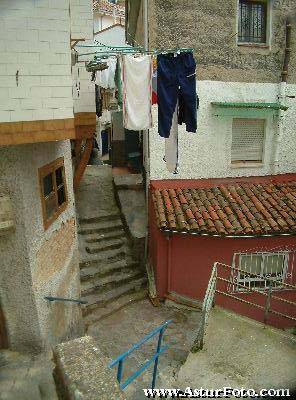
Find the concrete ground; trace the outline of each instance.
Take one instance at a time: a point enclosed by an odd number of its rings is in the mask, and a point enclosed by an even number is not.
[[[76,209],[80,220],[81,219],[85,219],[118,213],[118,208],[115,200],[112,181],[113,177],[111,167],[107,165],[101,166],[87,166],[86,170],[83,177],[76,194]],[[94,204],[97,204],[97,208],[94,208]]]
[[[296,336],[265,326],[250,319],[242,317],[217,307],[211,311],[203,350],[195,354],[190,354],[186,362],[179,372],[177,381],[174,386],[182,389],[186,387],[216,389],[226,386],[236,388],[244,387],[259,390],[263,388],[296,388]]]
[[[170,387],[175,380],[176,375],[179,369],[186,359],[194,339],[200,316],[199,312],[176,308],[163,305],[159,307],[153,307],[149,300],[143,300],[128,307],[89,327],[88,334],[93,336],[97,339],[97,343],[107,356],[113,359],[130,348],[134,344],[141,340],[144,336],[167,320],[172,319],[173,323],[168,327],[164,337],[164,343],[170,344],[170,349],[160,357],[159,366],[159,373],[157,381],[157,387]],[[124,368],[124,378],[130,375],[147,360],[153,355],[157,344],[157,338],[149,342],[130,356]],[[142,388],[151,388],[152,372],[152,366],[135,383],[131,385],[125,390],[128,400],[141,400],[146,398],[143,393]]]
[[[2,350],[0,353],[0,400],[58,400],[55,384],[52,373],[53,372],[54,364],[50,359],[50,355],[44,354],[36,356],[32,356],[6,350]]]

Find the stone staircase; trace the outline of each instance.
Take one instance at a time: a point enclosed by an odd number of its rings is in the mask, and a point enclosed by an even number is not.
[[[144,269],[139,262],[133,258],[129,241],[124,229],[120,214],[115,212],[91,218],[83,218],[79,220],[80,273],[81,281],[81,297],[89,303],[83,308],[83,313],[86,327],[112,314],[118,310],[133,302],[143,299],[146,295],[146,278]]]

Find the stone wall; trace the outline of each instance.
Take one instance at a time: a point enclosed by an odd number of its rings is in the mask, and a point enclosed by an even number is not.
[[[69,0],[13,0],[1,0],[0,6],[0,122],[28,121],[73,118],[73,108],[70,45],[70,27]]]
[[[81,313],[78,304],[60,302],[56,303],[48,303],[43,297],[48,296],[80,298],[80,289],[75,212],[72,182],[73,177],[72,170],[70,145],[68,141],[63,142],[47,143],[0,148],[0,194],[9,195],[11,199],[15,218],[15,230],[0,237],[0,299],[6,322],[10,347],[19,350],[36,348],[43,349],[66,339],[79,335],[83,330],[81,323]],[[64,157],[68,194],[68,207],[46,231],[43,226],[38,172],[38,168],[62,156]]]
[[[149,28],[150,48],[160,48],[193,47],[198,66],[197,73],[197,79],[202,80],[233,81],[238,82],[279,82],[283,63],[285,40],[285,22],[287,17],[292,18],[292,47],[289,82],[296,83],[296,13],[294,0],[270,0],[270,43],[266,48],[260,47],[237,46],[237,18],[238,0],[149,0]],[[140,42],[141,30],[139,25],[137,38]]]
[[[94,26],[93,17],[92,0],[70,0],[71,30],[71,37],[74,39],[86,39],[78,43],[78,45],[93,45],[93,38]],[[74,106],[74,113],[89,112],[95,112],[95,86],[93,82],[91,82],[91,73],[87,72],[83,63],[81,62],[72,67],[73,90]],[[76,50],[79,54],[86,53],[91,53],[95,51],[95,49],[89,48],[78,48],[77,46]],[[79,57],[79,61],[92,60],[94,55],[83,57]]]

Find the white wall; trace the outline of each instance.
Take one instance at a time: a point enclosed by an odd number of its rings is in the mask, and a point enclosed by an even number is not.
[[[126,45],[125,38],[125,28],[122,26],[116,25],[116,26],[98,33],[94,36],[94,39],[103,44],[109,46],[124,46]]]
[[[102,15],[96,11],[94,13],[94,31],[95,33],[102,30],[103,29],[105,29],[115,24],[120,22],[120,18],[111,16],[109,15]],[[123,23],[125,22],[123,21],[122,21]]]
[[[91,73],[86,72],[84,62],[81,62],[72,67],[73,90],[74,106],[74,113],[83,112],[95,112],[95,92],[94,85],[91,81]],[[71,37],[75,39],[87,39],[83,42],[79,42],[78,45],[86,45],[93,44],[93,4],[92,0],[70,0],[71,24]],[[79,54],[86,53],[90,53],[96,50],[89,48],[81,48],[77,47],[76,49]],[[79,58],[80,61],[91,60],[93,55]],[[78,93],[75,85],[80,85],[80,89]]]
[[[217,117],[213,115],[213,108],[210,103],[214,101],[219,102],[227,101],[232,102],[277,102],[278,88],[277,84],[240,83],[230,82],[198,81],[197,88],[200,100],[200,107],[198,113],[198,128],[197,133],[187,133],[184,125],[179,127],[179,173],[175,175],[167,171],[163,158],[164,154],[164,139],[159,136],[157,130],[157,107],[154,107],[154,128],[150,130],[150,179],[190,179],[266,175],[274,173],[274,151],[276,130],[278,121],[271,116],[267,118],[266,134],[263,165],[251,168],[243,167],[239,168],[231,165],[232,117]],[[278,173],[296,173],[295,161],[296,157],[296,104],[295,99],[286,99],[289,109],[284,115],[284,132],[283,139],[280,145],[280,163]],[[287,85],[287,91],[288,95],[296,95],[296,85]]]
[[[73,117],[73,107],[71,69],[69,0],[0,0],[0,7],[0,122],[40,120],[68,118]],[[18,85],[16,81],[16,72],[19,71]]]

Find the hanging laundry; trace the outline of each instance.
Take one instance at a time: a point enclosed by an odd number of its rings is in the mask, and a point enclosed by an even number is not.
[[[152,128],[152,112],[151,108],[152,86],[152,57],[149,55],[124,55],[122,58],[122,69],[123,103],[123,109],[124,127],[127,129],[137,131]]]
[[[109,57],[106,61],[108,68],[103,70],[97,71],[96,76],[95,84],[105,89],[114,89],[115,87],[115,74],[117,62],[117,57]]]
[[[176,174],[178,173],[178,99],[177,102],[173,116],[172,121],[172,123],[169,137],[165,139],[165,154],[164,161],[166,162],[166,166],[169,172]]]
[[[196,91],[196,75],[195,77],[196,64],[192,52],[184,52],[179,54],[164,54],[158,55],[157,62],[158,69],[157,74],[158,115],[158,131],[160,135],[165,138],[169,137],[176,105],[179,97],[179,110],[178,114],[179,123],[185,123],[187,132],[196,132],[197,128],[197,109],[198,103]]]
[[[121,60],[122,59],[118,58],[117,63],[115,75],[115,83],[117,90],[117,97],[119,108],[122,109],[123,99],[122,89],[122,85]]]
[[[153,66],[152,83],[152,105],[157,104],[157,57],[154,56],[153,59]]]

